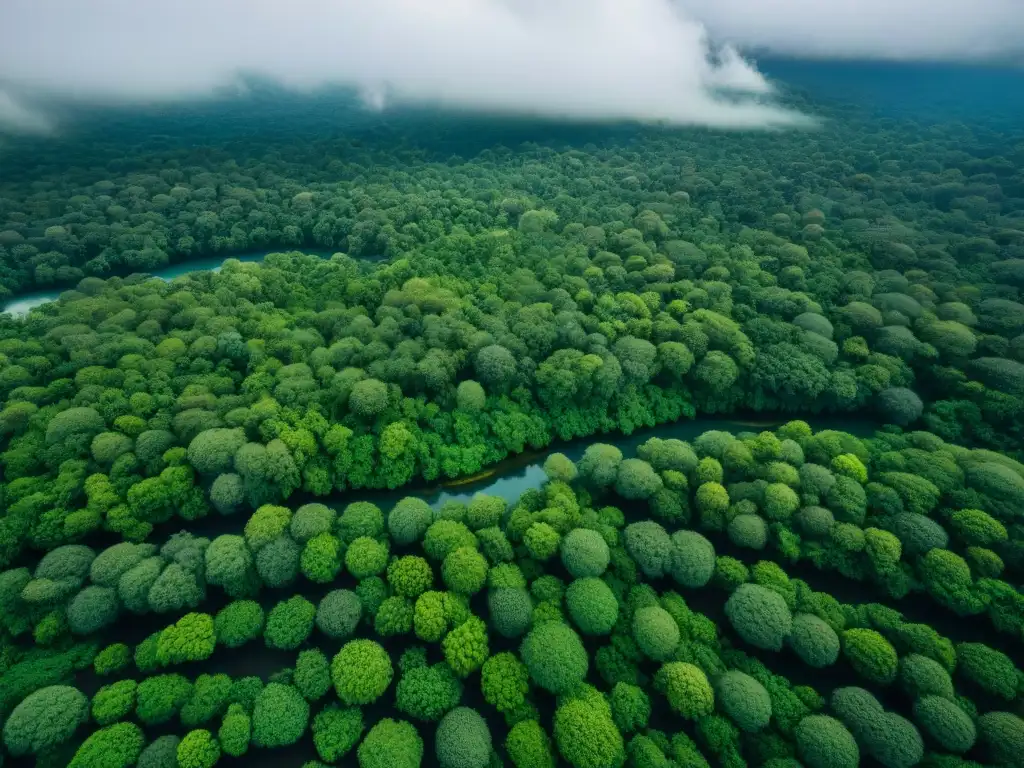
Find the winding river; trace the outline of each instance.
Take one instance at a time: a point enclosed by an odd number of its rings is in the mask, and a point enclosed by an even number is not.
[[[372,502],[386,513],[400,500],[407,497],[421,498],[436,510],[448,502],[468,503],[476,493],[498,496],[511,505],[527,490],[541,488],[547,479],[543,467],[546,457],[559,451],[575,462],[579,460],[588,446],[594,443],[607,443],[618,447],[626,458],[635,457],[638,446],[652,437],[690,441],[709,430],[720,430],[735,434],[773,429],[801,415],[753,414],[748,420],[738,417],[705,417],[641,429],[628,436],[619,433],[599,434],[570,441],[554,441],[547,448],[511,456],[474,476],[431,484],[413,483],[394,490],[364,490],[335,492],[323,498],[300,492],[293,494],[286,503],[293,509],[305,503],[318,502],[334,508],[340,513],[348,504],[358,501]],[[238,533],[250,511],[229,515],[212,514],[186,524],[178,517],[157,526],[149,540],[161,542],[175,532],[185,529],[196,535],[213,538],[219,535]],[[877,425],[873,421],[840,416],[813,416],[807,419],[815,431],[834,429],[865,437],[873,435]],[[104,535],[89,544],[101,548],[109,546],[118,540]]]
[[[750,419],[706,417],[640,430],[629,436],[611,434],[566,442],[555,442],[546,449],[510,457],[480,475],[433,486],[407,486],[399,490],[338,493],[319,500],[340,510],[355,500],[371,501],[387,512],[401,497],[416,496],[437,509],[449,501],[468,502],[476,492],[499,496],[512,503],[526,490],[540,488],[546,479],[542,463],[551,453],[560,452],[577,462],[589,444],[602,441],[617,446],[626,457],[635,456],[638,445],[653,437],[692,440],[708,430],[722,430],[735,434],[772,429],[799,415],[752,415]],[[957,641],[985,642],[1011,655],[1018,664],[1024,664],[1018,647],[983,623],[966,623],[918,599],[888,600],[875,590],[805,563],[781,563],[789,574],[852,605],[880,601],[904,613],[906,620],[933,624],[940,633]],[[264,679],[294,664],[294,652],[275,650],[255,641],[238,654],[219,650],[206,660],[184,664],[170,670],[193,678],[200,674],[224,673],[236,678],[254,674]],[[797,685],[811,685],[826,696],[838,687],[858,685],[862,682],[848,665],[841,664],[827,670],[812,670],[791,656],[744,649],[765,663],[769,662]],[[284,764],[298,765],[317,757],[308,735],[292,746],[275,750],[252,749],[243,759],[223,758],[226,767],[271,768]],[[265,588],[257,598],[267,612],[281,600],[298,593],[316,604],[328,590],[355,585],[351,578],[344,575],[329,585],[300,584],[278,589]],[[212,538],[223,533],[238,533],[246,515],[211,516],[186,524],[178,519],[152,537],[158,542],[175,528],[186,527],[194,533]],[[121,622],[110,630],[109,640],[136,644],[168,624],[167,617],[148,615]],[[722,594],[713,590],[687,590],[685,597],[691,608],[707,616],[729,633]],[[807,419],[816,431],[835,428],[864,438],[873,434],[877,425],[866,419],[813,416]],[[489,713],[477,685],[467,685],[459,703],[483,711],[499,745],[508,729],[503,722]],[[778,560],[771,552],[740,551],[721,534],[710,535],[719,553],[733,555],[748,563],[760,559]],[[76,674],[75,685],[91,696],[108,680],[98,678],[90,668]],[[366,709],[368,722],[397,715],[388,695]],[[344,642],[317,635],[303,647],[319,647],[331,659]],[[432,726],[419,728],[426,742],[423,766],[435,767]],[[396,659],[408,645],[408,637],[377,638]],[[217,590],[204,601],[203,610],[214,614],[230,600]],[[909,716],[905,700],[881,693],[886,708]],[[516,651],[516,642],[492,635],[490,652]],[[181,730],[170,724],[146,729],[149,738]],[[474,611],[486,612],[483,593],[474,598]],[[291,508],[314,498],[290,498]],[[656,721],[666,727],[671,723],[655,715]],[[542,713],[547,721],[552,716],[548,708]],[[591,654],[597,646],[588,640]]]
[[[545,449],[515,455],[472,477],[458,479],[432,485],[413,485],[392,491],[366,491],[339,493],[320,499],[297,494],[288,501],[292,508],[304,502],[321,501],[339,510],[353,501],[371,501],[387,513],[401,498],[416,496],[437,510],[450,501],[467,503],[477,492],[497,496],[512,504],[527,490],[541,488],[547,478],[542,466],[549,455],[559,451],[575,463],[591,443],[604,442],[617,446],[625,457],[635,456],[639,445],[653,437],[691,441],[708,430],[720,430],[735,434],[773,429],[800,415],[753,414],[747,419],[740,417],[706,417],[643,429],[628,436],[620,434],[597,435],[572,441],[556,441]],[[236,677],[255,674],[265,678],[292,663],[293,655],[254,644],[243,653],[219,653],[205,661],[186,665],[185,675],[221,672]],[[805,578],[816,588],[835,593],[839,599],[855,604],[879,599],[879,595],[828,573],[819,572],[806,564],[786,564],[791,575]],[[157,527],[150,539],[159,543],[182,528],[211,539],[223,533],[238,533],[246,515],[213,515],[185,524],[179,518]],[[224,765],[258,768],[280,765],[283,757],[297,764],[316,757],[310,739],[306,738],[284,750],[259,750],[243,759],[224,759]],[[261,262],[274,250],[190,260],[149,273],[166,281],[197,271],[219,271],[226,260],[232,257],[244,262]],[[839,669],[826,675],[809,675],[802,666],[786,658],[772,660],[797,683],[823,685],[826,691],[841,685],[858,684],[850,670]],[[836,429],[862,437],[872,436],[877,425],[870,420],[839,416],[813,416],[806,418],[815,430]],[[964,627],[960,621],[937,621],[939,631],[958,640],[983,640],[1008,652],[1014,651],[986,626]],[[109,639],[135,644],[166,624],[165,617],[149,616],[118,624]],[[14,296],[0,310],[15,317],[25,317],[33,308],[58,299],[65,289],[52,289]],[[692,606],[725,627],[719,594],[688,593]],[[908,620],[929,621],[944,618],[913,600],[901,600],[891,606],[906,612]],[[104,682],[88,669],[77,674],[75,684],[91,696]],[[266,609],[297,590],[293,587],[282,590],[265,589],[259,599]],[[299,591],[314,602],[336,584],[317,587],[307,583]],[[471,686],[461,704],[485,708],[479,692]],[[215,594],[203,606],[212,613],[228,601],[225,595]],[[374,705],[371,720],[393,714],[388,706]],[[150,738],[175,730],[170,725],[146,729]],[[340,643],[321,639],[319,644],[331,657]],[[719,535],[715,544],[731,552],[732,548]],[[393,641],[392,656],[401,652],[403,643]],[[432,749],[428,749],[427,765],[435,765]],[[514,645],[505,644],[493,650],[514,650]],[[491,724],[498,734],[505,730],[500,723]],[[304,251],[329,258],[330,252]],[[102,548],[114,541],[90,542]],[[771,558],[770,553],[757,553],[759,557]],[[887,702],[891,709],[900,702]]]
[[[588,446],[597,443],[608,443],[620,449],[626,458],[635,456],[639,445],[654,437],[690,441],[710,430],[719,430],[734,434],[772,430],[793,419],[806,418],[800,415],[754,414],[747,419],[732,417],[701,417],[638,430],[628,437],[619,433],[599,434],[570,441],[555,441],[547,448],[540,451],[529,451],[506,459],[475,476],[446,482],[427,488],[406,488],[393,491],[365,492],[361,495],[344,494],[344,503],[360,500],[372,501],[386,511],[401,498],[413,495],[423,499],[436,509],[451,501],[466,503],[477,493],[499,496],[511,504],[527,490],[540,488],[546,480],[542,464],[551,453],[561,452],[574,462],[579,460]],[[814,431],[829,429],[844,431],[859,437],[868,437],[874,434],[877,424],[869,420],[838,416],[807,417]],[[329,496],[325,503],[336,506]]]
[[[289,250],[282,248],[269,250],[192,259],[173,264],[146,274],[168,281],[189,273],[205,271],[218,272],[227,259],[236,259],[243,262],[262,262],[269,254]],[[70,289],[66,288],[55,288],[20,294],[9,299],[3,306],[1,311],[16,317],[24,317],[33,308],[58,299],[63,292]],[[326,258],[331,256],[334,252],[315,249],[300,248],[301,252]]]

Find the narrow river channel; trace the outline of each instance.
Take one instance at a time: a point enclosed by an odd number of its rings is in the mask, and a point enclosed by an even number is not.
[[[271,250],[208,257],[187,260],[170,265],[146,274],[168,281],[189,273],[207,271],[218,272],[227,259],[236,259],[243,262],[261,263],[270,253],[284,252],[290,249],[278,248]],[[58,299],[63,292],[70,288],[66,287],[29,292],[13,296],[4,303],[0,311],[16,317],[24,317],[33,308]],[[304,253],[328,259],[334,252],[317,249],[299,248]]]

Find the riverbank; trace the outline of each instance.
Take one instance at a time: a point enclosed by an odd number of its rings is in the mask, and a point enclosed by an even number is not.
[[[180,261],[151,272],[132,272],[104,275],[103,279],[114,277],[127,277],[133,274],[144,274],[168,281],[187,274],[205,271],[218,272],[226,260],[233,259],[250,263],[261,263],[269,254],[298,250],[306,254],[329,259],[336,251],[302,248],[277,248],[268,250],[203,257]],[[68,284],[16,295],[7,300],[0,309],[0,313],[6,313],[18,318],[24,317],[34,308],[58,299],[63,292],[74,289],[74,285]],[[374,262],[384,257],[362,259]]]
[[[289,507],[296,508],[306,503],[321,503],[341,511],[346,505],[359,501],[374,503],[386,513],[401,499],[411,497],[422,499],[435,510],[450,502],[467,503],[478,493],[500,497],[512,505],[525,491],[541,488],[547,478],[543,468],[544,461],[553,453],[562,453],[574,462],[579,461],[587,447],[595,443],[605,443],[615,446],[626,456],[635,456],[638,446],[652,438],[691,440],[708,431],[719,430],[735,434],[773,429],[789,421],[802,418],[800,414],[746,414],[740,417],[707,417],[678,421],[636,431],[629,435],[605,433],[567,441],[555,440],[543,450],[528,451],[511,456],[472,476],[432,484],[412,483],[396,489],[340,491],[322,497],[303,492],[294,493],[286,502]],[[245,512],[225,516],[213,514],[187,524],[177,517],[155,527],[149,541],[163,541],[176,532],[186,529],[193,534],[210,538],[224,534],[237,533]],[[859,437],[870,437],[881,425],[865,419],[853,419],[847,416],[805,417],[815,431],[830,429],[848,432]],[[120,540],[102,536],[86,542],[101,549]]]

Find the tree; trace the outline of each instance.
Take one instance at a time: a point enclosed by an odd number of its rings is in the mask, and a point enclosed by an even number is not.
[[[475,548],[467,547],[461,547],[450,552],[444,559],[442,566],[442,577],[446,585],[452,592],[468,595],[472,595],[480,591],[486,583],[488,568],[487,560]]]
[[[618,448],[605,444],[597,443],[588,446],[577,466],[580,475],[585,482],[599,488],[605,488],[614,484],[617,479],[619,466],[622,461],[622,453]]]
[[[913,709],[915,721],[928,735],[946,751],[958,754],[964,754],[973,746],[977,737],[975,723],[966,712],[949,699],[932,695],[922,697],[915,701]]]
[[[696,588],[705,586],[711,579],[715,568],[715,551],[710,541],[700,534],[692,531],[681,530],[671,536],[673,548],[670,571],[674,580],[683,587]]]
[[[387,519],[388,532],[397,546],[407,546],[421,539],[433,521],[433,510],[423,501],[415,497],[407,497],[400,500],[390,512]]]
[[[984,603],[976,593],[970,566],[964,559],[949,550],[931,549],[920,559],[919,570],[926,589],[933,598],[942,605],[962,616],[980,613],[984,608]]]
[[[968,544],[984,547],[990,547],[1007,541],[1008,535],[1006,528],[998,521],[983,511],[975,509],[965,509],[954,512],[949,519],[952,530]]]
[[[533,522],[527,529],[523,535],[523,542],[532,557],[540,561],[544,561],[551,558],[557,553],[561,538],[557,530],[546,522]]]
[[[703,671],[694,665],[683,662],[669,662],[661,666],[655,677],[654,685],[657,690],[665,695],[671,708],[678,714],[685,718],[694,719],[710,713],[714,706],[714,692]]]
[[[69,581],[76,586],[80,585],[90,571],[91,565],[97,555],[91,548],[81,545],[65,545],[53,549],[45,554],[39,562],[33,573],[34,580]]]
[[[260,636],[263,630],[265,617],[263,609],[257,602],[250,600],[242,600],[230,603],[218,612],[214,620],[214,626],[217,642],[231,649],[237,648]]]
[[[481,667],[489,655],[488,637],[485,623],[477,617],[471,615],[446,635],[442,641],[442,649],[446,661],[458,676],[464,678]]]
[[[93,732],[79,748],[69,763],[69,768],[128,768],[136,763],[142,751],[145,740],[142,730],[133,723],[117,723]]]
[[[332,638],[343,639],[353,634],[362,616],[362,604],[356,594],[350,590],[338,589],[327,593],[321,600],[317,608],[315,619],[317,628],[322,632]]]
[[[263,505],[257,509],[247,522],[244,529],[245,541],[253,552],[257,552],[268,544],[282,536],[291,524],[292,512],[284,507],[269,505]]]
[[[53,685],[41,688],[29,694],[14,709],[3,726],[3,737],[6,748],[15,757],[27,754],[35,755],[58,746],[70,740],[79,726],[87,720],[89,715],[89,700],[76,688],[64,685]]]
[[[985,746],[994,761],[1000,764],[1012,765],[1019,760],[1024,743],[1024,720],[1013,714],[1006,712],[988,712],[978,717],[978,729],[980,740]]]
[[[549,692],[558,695],[568,692],[585,678],[589,665],[589,658],[580,638],[568,625],[558,622],[548,622],[535,626],[520,645],[520,656],[525,664],[534,683]]]
[[[510,639],[521,637],[529,629],[532,619],[534,604],[528,591],[520,587],[508,587],[500,586],[491,588],[488,594],[488,607],[491,626],[503,637]]]
[[[440,768],[485,768],[489,763],[491,755],[491,736],[487,724],[478,712],[466,707],[457,707],[449,712],[440,720],[435,737],[435,751]]]
[[[467,380],[460,383],[456,390],[456,397],[457,407],[462,410],[469,412],[478,412],[483,410],[486,399],[486,394],[483,388],[478,382],[471,380]]]
[[[332,660],[331,669],[331,677],[340,700],[347,705],[366,705],[378,699],[390,685],[394,674],[390,658],[382,646],[372,640],[352,640],[345,644]]]
[[[108,646],[97,654],[93,662],[93,669],[99,677],[112,675],[126,668],[132,662],[132,652],[125,643],[116,643]]]
[[[119,457],[130,452],[133,447],[133,441],[126,435],[116,432],[103,432],[94,437],[90,446],[90,451],[95,462],[105,468],[109,468]]]
[[[382,573],[386,568],[388,556],[388,551],[386,546],[377,540],[366,536],[360,536],[351,542],[345,553],[345,565],[352,576],[359,580]]]
[[[856,768],[860,761],[860,753],[856,742],[848,730],[837,720],[826,715],[809,715],[801,720],[794,732],[798,752],[801,758],[809,768]]]
[[[233,703],[229,706],[226,714],[218,731],[217,738],[224,753],[237,758],[247,753],[250,742],[252,725],[250,716],[243,706],[237,703]]]
[[[368,378],[358,382],[352,387],[348,403],[350,410],[357,416],[363,418],[374,418],[383,412],[388,404],[388,389],[385,383],[376,379]]]
[[[879,393],[877,402],[878,408],[882,416],[901,426],[906,426],[916,421],[921,416],[924,406],[919,396],[911,390],[904,387],[891,387]]]
[[[625,759],[623,739],[613,721],[609,705],[599,693],[591,689],[568,699],[559,705],[555,712],[554,723],[554,740],[561,755],[570,764],[579,768],[597,768],[601,766],[622,764]]]
[[[321,759],[329,763],[335,763],[350,752],[359,740],[365,727],[361,710],[355,707],[344,708],[331,703],[314,717],[312,728],[314,745]]]
[[[576,528],[569,532],[561,541],[560,547],[562,562],[568,572],[576,578],[595,577],[601,576],[608,566],[610,559],[610,551],[607,543],[597,531],[580,528]]]
[[[177,563],[171,563],[159,573],[149,589],[147,597],[149,608],[158,613],[165,613],[198,606],[204,597],[204,589],[194,572]],[[124,578],[131,576],[131,571]]]
[[[302,548],[287,535],[280,535],[261,548],[255,556],[256,573],[265,586],[272,588],[280,588],[292,584],[297,578],[301,568]]]
[[[340,556],[341,550],[341,544],[339,540],[329,533],[320,533],[307,541],[302,551],[300,559],[300,567],[306,578],[315,583],[327,584],[334,580],[341,568]]]
[[[898,670],[898,656],[891,644],[880,634],[872,629],[854,628],[844,631],[842,637],[844,654],[858,673],[873,683],[885,685],[894,681]]]
[[[625,459],[619,466],[615,486],[616,493],[626,499],[648,499],[663,487],[663,481],[648,463],[639,459]]]
[[[86,635],[94,633],[116,621],[120,611],[116,590],[109,587],[90,585],[77,594],[67,606],[67,617],[68,627],[73,634]]]
[[[216,643],[214,620],[210,615],[203,613],[189,613],[161,632],[157,645],[157,659],[161,665],[166,666],[209,658],[213,653]]]
[[[177,748],[177,760],[180,768],[212,768],[220,758],[221,750],[219,743],[209,731],[204,729],[197,729],[189,732],[182,739]]]
[[[409,599],[399,596],[388,596],[381,602],[375,614],[374,621],[374,628],[377,634],[383,637],[412,633],[414,620],[414,605]]]
[[[916,557],[924,554],[933,549],[944,549],[948,543],[948,535],[941,525],[935,521],[920,514],[914,513],[901,513],[894,516],[887,526],[899,540],[905,553],[911,557]]]
[[[300,651],[297,659],[293,677],[293,683],[298,691],[309,701],[316,701],[325,696],[331,687],[330,665],[323,653],[318,648]]]
[[[505,389],[511,384],[516,372],[516,364],[514,356],[508,349],[500,345],[493,344],[484,347],[477,352],[474,363],[477,376],[483,383],[500,391]]]
[[[321,534],[327,534],[331,532],[335,523],[336,515],[334,510],[322,504],[316,503],[301,505],[292,517],[289,529],[289,534],[294,541],[303,545]]]
[[[180,742],[180,737],[173,735],[165,735],[157,738],[142,750],[137,763],[137,768],[172,768],[177,765],[177,747]]]
[[[670,571],[672,564],[673,543],[670,537],[663,527],[656,522],[647,520],[633,523],[626,527],[623,533],[624,542],[626,549],[647,577],[657,578]]]
[[[103,418],[95,409],[88,407],[72,407],[57,413],[49,422],[46,429],[46,441],[47,445],[63,443],[76,438],[84,438],[90,440],[104,429],[105,425]]]
[[[407,722],[384,718],[371,728],[363,742],[359,747],[357,753],[360,768],[417,768],[421,765],[424,749],[423,741],[414,726]]]
[[[233,468],[235,453],[246,443],[245,430],[234,428],[215,428],[199,432],[189,443],[187,451],[188,461],[200,474],[217,475],[228,472]]]
[[[256,747],[271,748],[287,746],[296,743],[305,732],[309,721],[309,705],[295,687],[271,681],[260,693],[256,700],[252,715],[252,742]]]
[[[251,596],[258,591],[259,581],[253,556],[243,537],[235,535],[223,535],[215,538],[206,549],[204,554],[206,570],[206,579],[209,584],[222,587],[229,596],[236,599]]]
[[[233,472],[220,474],[211,485],[209,493],[210,497],[210,502],[219,513],[223,515],[232,514],[238,510],[246,499],[245,485],[241,476]]]
[[[181,723],[186,727],[193,727],[209,722],[223,714],[228,705],[232,689],[232,679],[225,674],[202,674],[197,677],[194,683],[191,696],[182,708],[180,714]]]
[[[772,711],[772,701],[769,693],[760,682],[745,673],[735,670],[731,670],[717,677],[714,682],[715,699],[718,704],[740,729],[746,732],[756,732],[766,727],[771,719]]]
[[[116,587],[122,575],[127,572],[147,558],[153,555],[156,548],[150,544],[139,544],[128,542],[121,542],[107,548],[98,554],[91,564],[89,574],[90,581],[95,585],[106,587]]]
[[[956,648],[957,674],[982,690],[1008,700],[1013,700],[1016,694],[1016,669],[1014,664],[1005,654],[981,643],[959,643]]]
[[[584,635],[606,635],[611,632],[617,621],[619,612],[619,604],[614,594],[604,581],[595,577],[574,580],[566,590],[566,605],[574,623]]]
[[[633,615],[632,634],[640,650],[651,659],[657,661],[665,661],[672,657],[680,641],[680,628],[669,612],[656,604],[638,608]]]
[[[927,696],[937,696],[948,699],[953,700],[955,694],[952,680],[948,672],[936,661],[928,657],[915,653],[910,653],[900,658],[899,673],[900,686],[915,700]]]
[[[732,594],[726,604],[726,615],[733,627],[743,640],[759,648],[776,651],[781,650],[785,638],[790,634],[792,627],[792,616],[787,605],[781,595],[759,584],[741,584]]]
[[[838,658],[841,649],[839,637],[829,624],[816,615],[799,613],[793,617],[791,632],[786,639],[787,643],[804,663],[815,668],[831,666]]]
[[[317,607],[303,597],[297,595],[287,600],[277,603],[268,615],[264,636],[267,647],[285,650],[295,650],[308,638],[313,628]]]
[[[513,712],[523,705],[529,686],[529,674],[525,665],[512,653],[502,652],[490,657],[483,665],[481,676],[481,687],[484,699],[502,713]]]
[[[395,705],[398,710],[416,719],[426,721],[436,721],[458,705],[463,691],[462,683],[446,663],[419,666],[404,671],[396,687]]]
[[[618,681],[613,687],[610,698],[610,704],[614,721],[618,729],[624,733],[639,731],[645,727],[651,714],[651,704],[649,696],[641,687]]]
[[[543,466],[545,473],[549,479],[569,483],[576,479],[578,473],[575,465],[568,457],[561,453],[556,452],[548,455]]]
[[[920,761],[924,752],[923,743],[919,733],[912,723],[895,713],[887,712],[871,693],[861,688],[840,688],[833,692],[831,703],[833,710],[849,729],[864,753],[890,768],[909,768]]]
[[[768,527],[764,520],[756,514],[739,514],[728,523],[727,531],[730,541],[737,546],[757,550],[764,549],[768,541]]]
[[[176,715],[192,694],[192,684],[181,675],[173,674],[151,676],[141,681],[137,689],[136,715],[144,724],[154,725],[166,722]]]
[[[517,723],[510,729],[505,743],[506,751],[515,768],[554,768],[555,763],[552,748],[551,739],[541,725],[536,720],[525,720]]]

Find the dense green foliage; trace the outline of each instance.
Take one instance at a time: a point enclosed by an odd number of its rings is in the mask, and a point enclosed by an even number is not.
[[[1024,144],[1019,131],[872,119],[836,106],[820,131],[766,136],[637,128],[584,142],[491,146],[468,157],[433,148],[444,128],[381,126],[364,141],[334,131],[308,144],[250,136],[201,148],[150,138],[135,155],[101,137],[88,154],[20,161],[0,181],[0,295],[59,284],[71,289],[21,320],[0,315],[0,714],[5,758],[81,768],[205,768],[274,748],[359,768],[492,768],[706,768],[852,768],[867,760],[886,768],[1020,766],[1024,555]],[[840,413],[891,424],[867,438],[792,420],[771,432],[710,430],[688,442],[664,435],[546,453],[541,480],[515,500],[484,493],[390,497],[375,491],[482,475],[504,458],[575,438],[641,430],[695,416],[743,412]],[[167,282],[127,275],[191,257],[277,248],[259,265],[237,261]],[[225,657],[253,670],[235,679],[221,671]],[[132,647],[123,627],[153,621]]]
[[[78,689],[68,686],[50,686],[33,692],[21,701],[6,720],[3,730],[4,745],[12,755],[38,754],[63,743],[70,739],[76,730],[88,717],[88,700]]]
[[[1020,605],[1013,587],[993,576],[972,577],[967,585],[934,570],[935,553],[989,543],[1013,561],[1012,538],[981,516],[982,496],[967,496],[972,514],[907,512],[912,491],[939,465],[951,474],[993,454],[951,446],[925,433],[882,432],[869,441],[791,421],[773,433],[706,433],[690,444],[648,441],[640,452],[667,468],[651,472],[679,489],[679,507],[697,508],[696,531],[641,518],[644,503],[653,514],[663,502],[621,495],[614,481],[596,486],[594,461],[615,454],[601,446],[585,452],[570,483],[553,479],[509,507],[484,496],[442,506],[419,537],[403,545],[390,538],[386,515],[370,503],[351,504],[337,517],[311,504],[296,511],[264,506],[245,523],[246,536],[212,540],[178,533],[159,549],[133,552],[120,578],[151,558],[176,563],[231,599],[214,617],[181,603],[179,617],[132,649],[113,645],[87,658],[106,674],[120,674],[133,657],[140,677],[110,682],[88,701],[72,686],[27,684],[3,731],[8,752],[21,754],[67,744],[91,713],[96,726],[182,724],[180,742],[154,742],[147,758],[206,768],[221,758],[300,743],[309,730],[319,758],[334,763],[354,754],[361,765],[417,765],[429,743],[441,765],[489,767],[495,749],[519,767],[552,765],[556,754],[573,766],[704,765],[705,758],[782,768],[778,761],[797,757],[807,766],[855,765],[862,754],[889,768],[912,768],[931,750],[1013,762],[1004,742],[1020,738],[1019,719],[1005,708],[1016,704],[1020,673],[1009,655],[978,640],[954,642],[882,603],[844,604],[787,573],[787,562],[808,561],[819,569],[859,580],[885,598],[914,591],[935,610],[960,611],[933,588],[949,579],[984,606],[992,631],[1021,633]],[[384,555],[383,564],[336,575],[318,606],[299,594],[261,605],[262,591],[277,581],[243,573],[280,539],[308,544],[322,535]],[[271,649],[298,651],[289,667],[266,679],[158,673],[162,665],[181,665],[238,649],[262,635]],[[85,588],[131,549],[96,552],[75,545],[56,549],[30,573],[13,569],[4,578],[23,592],[35,581],[76,579]],[[830,528],[805,538],[806,518],[767,510],[765,476],[794,484],[807,510],[824,503],[835,517]],[[746,516],[764,521],[770,560],[746,561],[714,553],[729,537],[724,522]],[[809,684],[795,685],[743,650],[769,655],[790,652],[810,673]],[[242,581],[207,582],[211,548],[241,562]],[[677,589],[704,590],[726,620],[718,625],[689,606]],[[816,688],[815,670],[839,665],[865,687]],[[930,521],[944,536],[924,535],[930,546],[901,547],[915,532],[900,526],[909,513]],[[24,716],[53,691],[67,697],[68,718]],[[658,709],[697,729],[695,742],[681,730],[668,736],[650,726]],[[542,562],[528,540],[542,523],[559,541]],[[728,498],[725,510],[701,508],[700,489],[713,481]],[[376,637],[413,637],[425,645],[409,644],[398,659]],[[698,485],[672,478],[685,467],[717,478]],[[877,696],[886,689],[900,691],[901,709],[889,712]],[[478,687],[488,711],[466,708],[467,689]],[[87,757],[111,736],[101,729],[81,748]],[[134,736],[115,750],[115,761],[134,754]],[[407,720],[368,718],[386,706]],[[554,705],[549,726],[539,705],[546,696]],[[18,594],[8,604],[19,610],[33,602]],[[888,471],[912,462],[921,475]],[[341,644],[330,662],[323,639]],[[942,480],[950,504],[959,487]],[[786,471],[784,457],[798,462],[799,471]]]

